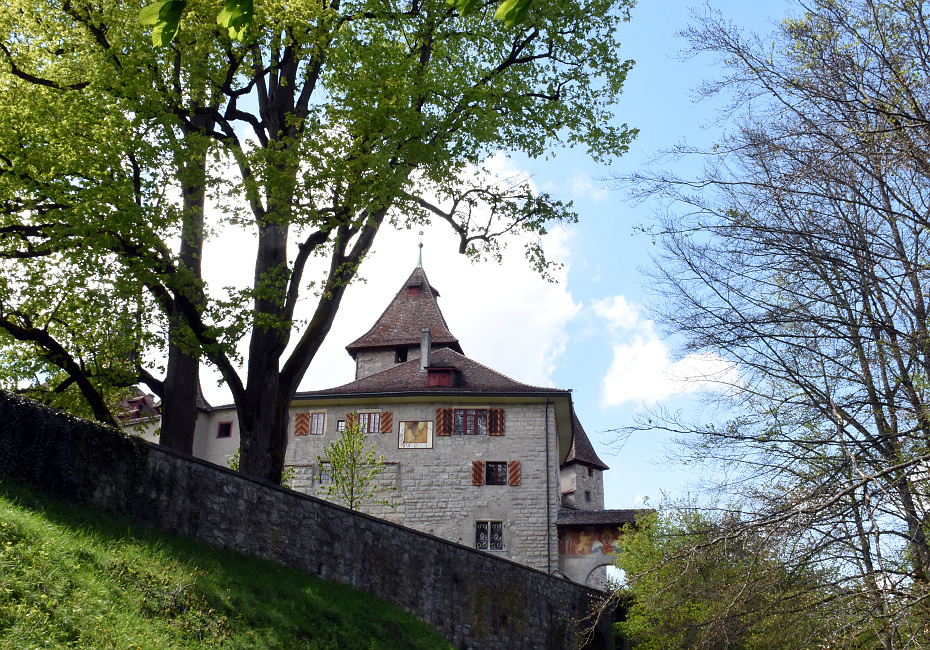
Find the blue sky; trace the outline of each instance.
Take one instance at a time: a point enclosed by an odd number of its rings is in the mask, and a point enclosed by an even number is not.
[[[427,276],[441,294],[439,305],[467,355],[521,382],[572,389],[577,413],[602,459],[612,468],[605,476],[606,508],[637,507],[647,495],[655,503],[663,493],[682,494],[695,477],[690,469],[663,464],[666,438],[657,434],[637,435],[618,451],[611,430],[627,425],[649,404],[700,416],[704,411],[695,397],[699,382],[683,382],[680,377],[726,370],[718,360],[706,357],[675,360],[675,340],[653,324],[645,307],[650,299],[648,280],[639,271],[650,266],[651,240],[635,233],[634,225],[650,223],[655,205],[632,205],[621,191],[610,190],[612,175],[632,172],[661,150],[683,141],[693,144],[713,142],[718,128],[704,128],[714,120],[714,106],[692,103],[694,91],[702,79],[720,74],[708,57],[683,62],[678,54],[687,45],[675,34],[692,20],[688,3],[640,3],[620,36],[625,56],[636,61],[617,111],[618,120],[640,129],[640,135],[627,154],[609,167],[591,162],[582,151],[560,150],[549,160],[495,158],[492,165],[502,173],[530,173],[536,187],[563,201],[573,200],[580,217],[579,224],[552,232],[544,243],[550,255],[566,264],[556,284],[547,284],[526,267],[519,242],[512,242],[501,265],[490,262],[474,265],[456,253],[455,241],[444,226],[425,228],[423,260]],[[350,287],[329,338],[310,367],[301,389],[324,388],[353,380],[354,365],[343,347],[367,330],[384,309],[416,264],[419,238],[416,231],[381,231],[361,274],[367,281]],[[249,260],[255,245],[249,234],[223,234],[222,245],[208,248],[203,258],[206,280],[219,286],[250,280],[251,269],[234,265],[238,249]],[[780,0],[759,5],[743,2],[714,2],[710,4],[735,22],[764,33],[789,10]],[[212,404],[231,402],[228,392],[216,384],[217,375],[206,368],[202,374],[205,394]]]

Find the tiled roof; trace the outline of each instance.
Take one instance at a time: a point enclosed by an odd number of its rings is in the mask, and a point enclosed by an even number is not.
[[[623,509],[601,510],[579,510],[563,508],[559,512],[557,522],[558,526],[591,525],[614,525],[635,524],[637,518],[655,512],[651,509]]]
[[[422,329],[426,328],[430,330],[433,346],[447,346],[459,352],[462,351],[458,340],[452,335],[440,310],[436,298],[440,295],[429,283],[425,273],[418,265],[389,305],[368,332],[347,346],[346,349],[354,359],[361,349],[420,345]],[[418,286],[419,290],[414,296],[408,289]]]
[[[539,393],[566,394],[571,391],[529,385],[518,382],[448,348],[432,349],[430,366],[434,368],[453,368],[452,386],[427,386],[427,371],[420,370],[420,359],[414,359],[339,387],[321,390],[298,393],[295,398],[331,395],[425,392],[441,394],[482,393]]]
[[[589,466],[603,470],[610,469],[597,455],[580,422],[576,414],[574,417],[574,440],[570,451],[565,463],[576,462]]]
[[[203,394],[200,381],[198,376],[197,384],[196,407],[197,409],[208,413],[212,411],[213,409],[209,403],[208,403]]]

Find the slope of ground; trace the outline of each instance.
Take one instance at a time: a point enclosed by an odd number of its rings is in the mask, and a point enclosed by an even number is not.
[[[349,587],[324,581],[289,568],[226,551],[217,551],[183,538],[166,535],[84,507],[56,500],[8,481],[0,481],[0,649],[57,648],[118,649],[122,650],[218,647],[229,649],[261,648],[342,649],[447,649],[452,647],[425,624],[384,601]]]

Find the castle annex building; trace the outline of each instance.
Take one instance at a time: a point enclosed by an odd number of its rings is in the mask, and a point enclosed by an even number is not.
[[[633,522],[636,510],[604,510],[603,472],[609,468],[598,457],[574,412],[571,391],[522,384],[467,357],[449,328],[438,306],[439,292],[431,286],[423,269],[418,265],[368,332],[345,347],[356,363],[355,381],[342,386],[297,394],[290,405],[290,436],[286,464],[294,470],[293,489],[316,495],[328,480],[324,450],[354,418],[388,466],[379,479],[396,489],[383,495],[391,504],[365,508],[372,515],[583,583],[603,587],[620,525]],[[201,399],[194,448],[196,456],[223,465],[239,446],[235,406],[212,407]],[[152,430],[157,426],[157,416],[146,421]]]

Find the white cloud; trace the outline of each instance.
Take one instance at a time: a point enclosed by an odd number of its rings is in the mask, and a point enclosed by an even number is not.
[[[582,173],[578,172],[572,178],[572,193],[575,198],[583,198],[588,199],[594,202],[600,202],[604,200],[608,197],[608,191],[601,187],[596,187],[590,177]]]
[[[638,306],[632,305],[621,294],[592,303],[594,313],[607,321],[607,328],[612,336],[613,359],[601,384],[601,404],[607,407],[628,403],[652,405],[670,398],[693,394],[702,390],[720,390],[738,381],[738,374],[734,366],[718,355],[706,353],[688,355],[678,360],[673,360],[670,349],[655,331],[653,322],[642,317]]]
[[[638,307],[629,303],[622,294],[604,299],[592,301],[592,308],[595,314],[608,321],[608,327],[611,333],[615,333],[617,329],[630,330],[637,326],[640,321]]]

